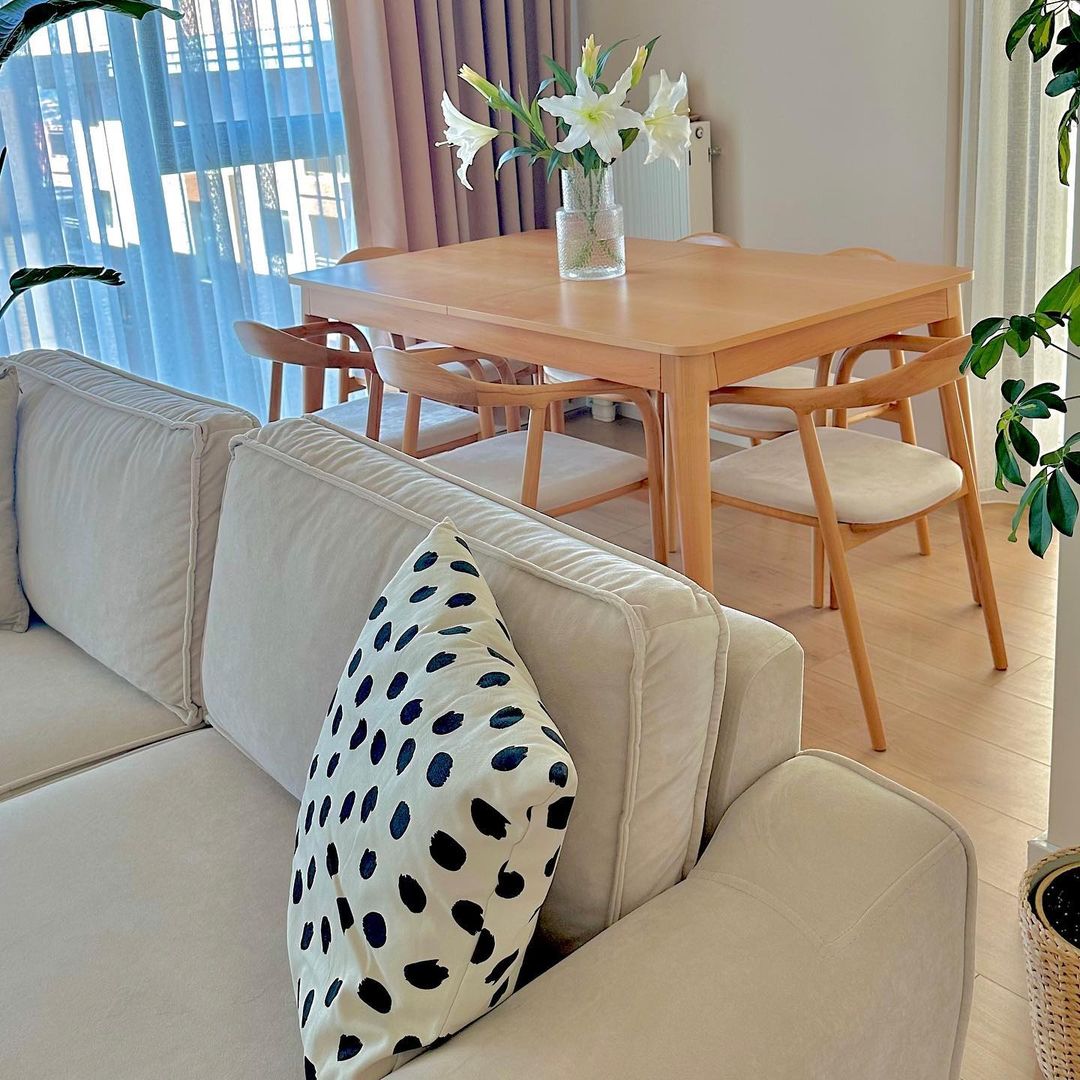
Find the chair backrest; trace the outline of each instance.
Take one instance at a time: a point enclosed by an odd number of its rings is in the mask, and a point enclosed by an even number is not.
[[[538,501],[542,446],[549,405],[579,397],[617,393],[635,403],[650,426],[657,424],[652,403],[646,392],[596,379],[531,386],[488,382],[479,374],[471,378],[444,370],[440,365],[454,361],[455,357],[444,349],[406,351],[383,346],[375,348],[375,363],[378,374],[387,383],[409,394],[402,443],[403,452],[415,457],[419,433],[420,401],[424,397],[452,405],[480,410],[482,424],[481,439],[494,433],[491,411],[495,407],[528,409],[530,415],[520,499],[523,505],[536,509]]]
[[[377,397],[381,389],[374,368],[373,356],[366,338],[360,329],[350,324],[329,321],[279,329],[251,320],[234,321],[234,330],[244,350],[253,357],[272,361],[268,414],[268,422],[280,419],[284,364],[289,364],[308,369],[339,371],[341,384],[340,400],[346,400],[349,392],[367,387]],[[358,351],[330,347],[324,344],[326,337],[337,334],[356,345]],[[369,437],[378,438],[378,411],[372,413],[369,423]],[[354,378],[350,373],[356,369],[364,369],[366,384]],[[306,410],[313,411],[313,406],[305,405]]]
[[[874,259],[883,261],[896,262],[895,257],[884,251],[871,247],[853,246],[833,250],[826,254],[832,256]]]
[[[370,246],[351,250],[347,252],[338,259],[337,265],[341,265],[386,257],[404,253],[399,249],[390,247]]]
[[[245,352],[256,358],[306,367],[324,368],[363,367],[364,354],[359,355],[305,339],[299,332],[309,329],[305,327],[278,329],[256,321],[240,320],[234,322],[234,330]],[[329,331],[321,327],[311,327],[311,333],[323,336]]]
[[[902,366],[861,381],[802,389],[788,389],[753,386],[732,386],[716,393],[711,398],[715,402],[781,406],[789,409],[797,415],[808,415],[820,410],[841,410],[869,407],[907,399],[927,391],[953,385],[961,379],[960,364],[970,344],[966,336],[953,339],[919,337],[907,335],[890,335],[854,347],[844,354],[843,365],[850,355],[876,350],[912,352],[922,354]]]
[[[716,232],[705,231],[691,234],[682,239],[686,242],[710,246],[737,248],[741,248],[741,244],[732,237]]]

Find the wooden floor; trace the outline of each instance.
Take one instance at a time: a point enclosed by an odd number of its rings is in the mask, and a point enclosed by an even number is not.
[[[851,566],[889,739],[889,751],[879,755],[870,748],[838,613],[809,607],[810,535],[805,528],[726,508],[714,508],[716,594],[722,603],[760,616],[791,630],[806,651],[803,746],[828,748],[858,760],[940,804],[960,821],[975,842],[980,877],[974,1002],[962,1080],[1036,1080],[1040,1075],[1033,1056],[1016,911],[1016,887],[1026,866],[1028,840],[1046,828],[1053,672],[1056,561],[1035,559],[1024,543],[1008,544],[1010,509],[993,505],[986,508],[987,533],[1010,656],[1009,672],[993,670],[979,609],[971,603],[959,526],[951,508],[932,518],[933,555],[920,557],[913,527],[892,532],[851,552]],[[568,516],[575,526],[635,551],[650,555],[647,503],[637,494]],[[568,433],[636,451],[641,427],[625,419],[609,425],[578,417],[568,424]]]

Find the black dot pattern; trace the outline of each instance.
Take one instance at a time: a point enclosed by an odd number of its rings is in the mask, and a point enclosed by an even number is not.
[[[431,1045],[510,996],[571,822],[577,780],[570,753],[513,646],[473,552],[446,522],[414,551],[368,611],[359,639],[349,654],[312,757],[298,817],[287,932],[308,1078],[391,1065],[394,1055]]]

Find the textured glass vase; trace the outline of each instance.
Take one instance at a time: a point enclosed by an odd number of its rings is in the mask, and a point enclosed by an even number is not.
[[[611,166],[585,173],[579,166],[561,171],[562,207],[557,211],[556,222],[559,268],[561,277],[576,280],[591,280],[619,277],[625,273],[625,249],[623,209],[615,200]]]

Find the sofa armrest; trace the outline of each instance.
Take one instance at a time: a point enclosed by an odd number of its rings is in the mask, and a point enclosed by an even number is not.
[[[634,911],[462,1032],[399,1069],[402,1080],[606,1077],[801,1080],[827,1077],[831,1080],[943,1080],[957,1077],[971,993],[975,879],[971,846],[956,823],[918,798],[849,761],[805,753],[771,771],[732,805],[700,863],[685,881]]]
[[[709,841],[727,808],[762,775],[800,752],[803,682],[803,651],[793,635],[775,625],[737,610],[724,608],[730,635],[722,712],[706,809],[704,840]]]

